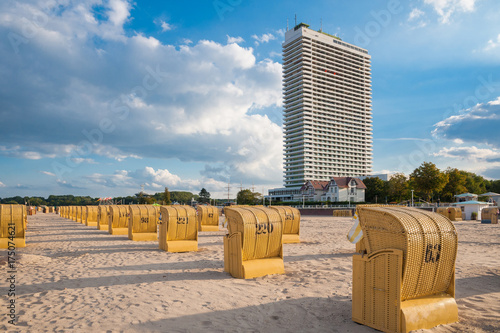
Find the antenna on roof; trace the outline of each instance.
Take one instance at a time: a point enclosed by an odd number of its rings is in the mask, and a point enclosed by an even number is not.
[[[323,31],[322,28],[322,18],[320,18],[320,30],[318,31],[322,32]]]
[[[297,16],[295,13],[295,26],[297,26]]]
[[[288,17],[287,20],[286,31],[290,30],[289,29],[289,26]]]

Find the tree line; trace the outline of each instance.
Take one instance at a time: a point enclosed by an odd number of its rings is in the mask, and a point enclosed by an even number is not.
[[[463,193],[473,193],[479,195],[488,192],[493,192],[500,193],[500,180],[488,180],[481,176],[474,173],[450,167],[442,171],[434,164],[430,162],[424,162],[409,175],[399,173],[392,175],[389,181],[384,181],[379,178],[374,177],[364,179],[363,181],[367,188],[365,192],[365,201],[372,203],[400,203],[406,201],[411,200],[412,190],[414,195],[414,201],[422,200],[428,202],[451,202],[455,201],[454,196]]]
[[[169,191],[167,187],[164,192],[160,192],[153,194],[148,194],[141,192],[132,196],[114,197],[112,202],[123,204],[167,204],[178,203],[180,204],[203,203],[221,204],[218,201],[210,198],[210,193],[204,188],[197,194],[185,191]],[[0,204],[28,204],[32,206],[77,206],[98,205],[100,202],[98,197],[93,198],[89,196],[57,195],[49,195],[47,198],[35,196],[36,197],[25,197],[17,196],[5,198],[0,198]]]

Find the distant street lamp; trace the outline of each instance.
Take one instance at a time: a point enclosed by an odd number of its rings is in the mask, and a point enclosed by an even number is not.
[[[414,200],[413,196],[414,190],[412,189],[411,191],[412,193],[411,206],[414,207]]]

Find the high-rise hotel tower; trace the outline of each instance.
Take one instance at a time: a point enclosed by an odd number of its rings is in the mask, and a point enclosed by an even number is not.
[[[370,174],[372,166],[372,129],[371,94],[371,73],[370,56],[366,50],[342,41],[338,37],[310,29],[308,25],[302,23],[286,32],[283,47],[283,90],[284,96],[285,170],[285,188],[296,188],[302,186],[307,180],[328,181],[334,176],[361,176]]]

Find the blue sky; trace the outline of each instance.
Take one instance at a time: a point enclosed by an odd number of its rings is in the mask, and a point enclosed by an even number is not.
[[[374,141],[374,173],[411,172],[424,161],[432,161],[442,168],[450,166],[471,171],[493,179],[500,178],[500,4],[492,0],[338,1],[248,1],[244,0],[196,1],[140,1],[114,0],[50,1],[3,1],[0,5],[0,196],[70,194],[103,197],[135,194],[143,183],[146,192],[155,193],[167,186],[172,190],[187,190],[197,193],[204,186],[216,197],[225,197],[227,182],[231,183],[233,197],[241,184],[259,191],[282,186],[281,48],[288,20],[291,28],[295,17],[315,29],[320,28],[349,42],[367,48],[372,58]]]

